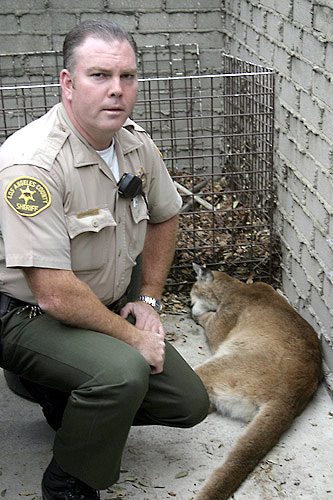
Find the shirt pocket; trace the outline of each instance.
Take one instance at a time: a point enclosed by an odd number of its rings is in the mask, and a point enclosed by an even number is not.
[[[111,250],[110,246],[112,237],[113,229],[117,224],[108,208],[91,209],[77,214],[66,215],[66,224],[71,243],[71,258],[72,270],[75,272],[81,272],[95,270],[99,269],[104,266],[108,258],[108,254]]]
[[[144,244],[146,232],[146,225],[149,218],[148,208],[142,196],[140,195],[131,200],[130,207],[132,221],[131,226],[131,236],[129,248],[129,253],[131,257],[135,260],[138,254],[142,252]]]

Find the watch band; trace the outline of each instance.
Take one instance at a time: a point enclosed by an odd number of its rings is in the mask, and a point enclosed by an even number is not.
[[[148,296],[144,295],[140,295],[137,300],[142,301],[152,306],[156,311],[160,313],[163,309],[163,305],[161,301],[161,300]]]

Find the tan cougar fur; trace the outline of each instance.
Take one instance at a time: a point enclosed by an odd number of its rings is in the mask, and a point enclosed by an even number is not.
[[[261,282],[246,284],[219,271],[210,271],[193,264],[198,279],[191,289],[192,314],[195,320],[204,327],[212,357],[196,369],[208,391],[212,408],[225,415],[251,422],[230,453],[223,465],[214,471],[198,495],[196,500],[225,500],[236,490],[251,471],[276,443],[281,435],[290,425],[294,417],[300,414],[315,392],[321,377],[321,353],[319,340],[314,330],[271,286]]]

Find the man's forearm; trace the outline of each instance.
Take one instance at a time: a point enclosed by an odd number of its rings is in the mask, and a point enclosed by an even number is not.
[[[163,288],[174,256],[176,240],[178,228],[178,216],[175,216],[164,222],[156,224],[148,224],[144,248],[142,254],[142,271],[141,294],[151,296],[157,298],[161,297]]]
[[[27,280],[41,308],[47,313],[62,322],[79,328],[83,328],[97,331],[113,336],[133,345],[137,332],[135,328],[127,322],[107,309],[86,284],[80,280],[70,271],[66,271],[49,269],[29,268],[24,271]]]

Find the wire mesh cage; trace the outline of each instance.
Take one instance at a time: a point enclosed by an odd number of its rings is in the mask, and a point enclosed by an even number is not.
[[[218,267],[240,278],[247,278],[252,273],[263,281],[272,282],[275,263],[272,216],[273,202],[273,157],[274,71],[222,54],[221,73],[201,76],[199,48],[195,44],[179,45],[139,48],[138,63],[140,76],[138,97],[133,118],[150,133],[159,149],[183,199],[179,233],[174,261],[167,283],[167,289],[187,290],[193,281],[192,262]],[[60,100],[58,77],[61,67],[61,54],[56,52],[0,55],[0,143],[16,130],[44,113]]]

